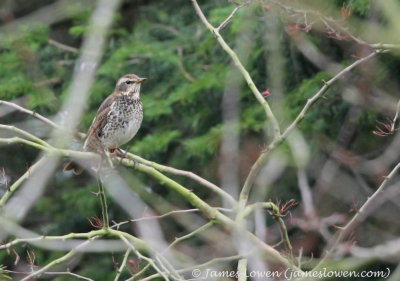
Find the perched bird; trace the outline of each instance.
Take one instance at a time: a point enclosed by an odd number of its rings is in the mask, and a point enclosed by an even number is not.
[[[140,90],[141,84],[147,78],[141,78],[134,74],[126,74],[119,79],[112,94],[107,97],[100,106],[94,119],[87,133],[83,147],[83,151],[90,151],[99,152],[108,151],[112,153],[120,146],[130,141],[135,136],[141,125],[143,117],[143,111],[140,99]],[[80,174],[83,169],[74,162],[68,162],[64,169],[66,171],[73,170],[75,174]]]

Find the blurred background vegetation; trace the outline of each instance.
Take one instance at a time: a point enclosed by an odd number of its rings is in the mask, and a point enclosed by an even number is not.
[[[189,0],[149,1],[124,1],[115,17],[87,108],[79,129],[84,132],[89,126],[100,104],[113,90],[116,80],[125,73],[134,73],[149,79],[142,87],[142,99],[145,115],[143,125],[137,136],[127,146],[129,151],[156,162],[191,171],[217,184],[221,181],[218,173],[222,128],[221,105],[227,74],[232,68],[230,59],[200,22]],[[18,24],[18,20],[56,2],[52,0],[18,1],[4,0],[0,7],[0,99],[16,102],[43,115],[62,121],[63,115],[59,111],[65,97],[94,2],[90,1],[64,3],[62,19],[49,24]],[[377,120],[385,119],[385,111],[374,103],[375,88],[384,89],[389,97],[397,94],[400,61],[395,54],[383,54],[370,74],[367,65],[359,68],[344,82],[334,85],[310,112],[300,127],[311,150],[310,163],[307,168],[311,185],[317,181],[322,164],[329,158],[332,147],[337,146],[368,159],[379,155],[387,146],[390,139],[372,135]],[[308,60],[291,39],[289,19],[270,12],[266,4],[257,3],[238,12],[230,25],[223,29],[222,35],[233,48],[239,33],[251,30],[252,36],[247,45],[250,50],[246,66],[260,91],[270,90],[271,95],[266,98],[278,112],[281,125],[285,127],[299,112],[307,99],[316,92],[331,75]],[[67,174],[60,168],[48,185],[46,192],[22,224],[28,228],[49,235],[59,235],[71,232],[85,232],[94,228],[88,223],[88,218],[100,215],[99,199],[90,193],[97,190],[95,182],[87,175],[77,177]],[[263,147],[270,139],[263,111],[244,82],[240,89],[240,178],[242,182]],[[344,67],[363,53],[353,40],[332,38],[320,30],[312,29],[302,35],[333,61]],[[270,186],[257,186],[267,190],[258,201],[300,199],[297,183],[295,166],[286,143],[276,152],[285,162],[284,174]],[[38,150],[22,145],[0,147],[0,168],[4,170],[10,182],[15,181],[37,158]],[[111,280],[116,275],[112,260],[122,258],[122,253],[83,255],[73,271],[96,280]],[[354,202],[350,190],[347,200],[320,190],[315,199],[320,215],[328,215],[334,211],[348,216]],[[343,5],[351,10],[351,15],[359,21],[369,20],[374,11],[370,0],[336,0],[331,2],[326,14],[340,17],[340,10]],[[1,124],[15,124],[45,139],[51,129],[30,117],[18,112],[0,114]],[[297,250],[303,246],[304,254],[318,257],[321,253],[321,238],[315,233],[308,233],[290,226],[292,241]],[[231,13],[233,5],[224,0],[198,1],[212,24],[218,25]],[[162,196],[178,208],[188,208],[188,204],[149,178],[135,173],[147,188],[141,196]],[[283,89],[270,88],[274,68],[271,64],[270,40],[279,40],[279,51],[282,55]],[[27,253],[34,249],[37,263],[45,264],[61,254],[38,249],[30,245],[15,248],[22,260],[27,260]],[[370,219],[362,229],[388,228],[385,235],[392,236],[400,230],[399,225],[383,220]],[[179,177],[180,182],[187,184],[212,205],[220,205],[219,198],[193,183]],[[349,94],[350,84],[361,92],[363,99],[357,106],[351,103],[341,94]],[[110,200],[110,219],[117,221],[126,220],[126,214]],[[172,220],[166,219],[161,223],[170,233],[168,239],[172,240],[181,233]],[[0,263],[12,269],[15,255],[0,251]],[[382,238],[361,234],[357,237],[360,244],[373,245]],[[384,166],[381,172],[365,178],[368,184],[375,186],[386,171]],[[271,22],[279,35],[270,36]],[[56,276],[53,280],[70,280],[68,276]],[[372,267],[384,267],[388,264],[373,263]],[[4,181],[0,191],[0,195],[7,189]]]

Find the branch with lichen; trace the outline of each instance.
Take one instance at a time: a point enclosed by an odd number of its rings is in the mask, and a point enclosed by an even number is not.
[[[189,178],[208,188],[226,199],[227,199],[233,207],[236,203],[235,199],[228,193],[216,185],[201,177],[189,171],[182,170],[153,162],[145,159],[139,156],[133,154],[126,151],[121,150],[123,155],[152,167],[160,171],[180,176],[188,177]],[[59,125],[55,123],[49,119],[33,111],[29,110],[14,103],[0,100],[0,105],[5,105],[36,118],[41,121],[55,129],[65,131],[65,129]],[[81,139],[86,135],[82,133],[76,133]],[[3,139],[0,143],[7,143],[7,139]],[[7,126],[2,129],[11,129],[12,126]],[[31,135],[27,138],[36,137]]]
[[[156,168],[173,172],[182,173],[186,175],[187,171],[182,171],[149,161],[144,161],[146,163],[151,165],[151,167],[146,165],[134,162],[128,159],[119,159],[118,161],[129,167],[134,167],[138,170],[146,173],[159,180],[159,181],[173,190],[179,193],[189,201],[192,205],[196,207],[210,219],[215,220],[230,230],[235,227],[235,222],[230,219],[221,213],[216,209],[210,206],[190,191],[161,173]],[[36,142],[29,141],[18,137],[5,139],[0,139],[0,143],[12,144],[13,143],[22,143],[44,151],[48,153],[66,157],[70,157],[83,160],[96,158],[99,159],[99,155],[92,153],[75,151],[63,149],[58,149],[48,144],[47,145],[43,145],[32,135],[25,131],[24,135],[29,138],[36,141]],[[261,248],[265,255],[275,257],[271,259],[275,260],[287,266],[291,266],[291,263],[283,257],[275,250],[261,241],[256,237],[250,233],[249,233],[252,240],[262,246]],[[214,190],[218,190],[220,189],[204,180],[201,182],[206,184]],[[190,173],[189,176],[197,180],[201,180],[201,178]],[[12,126],[3,129],[13,130]],[[136,157],[136,159],[145,160],[141,158]],[[131,158],[135,156],[130,154]],[[220,192],[220,194],[224,194],[224,192]]]
[[[153,168],[142,164],[138,164],[128,159],[120,159],[124,166],[134,168],[156,179],[165,186],[179,194],[195,207],[199,209],[207,218],[214,221],[230,231],[234,231],[237,227],[236,222],[209,205],[195,194],[191,191],[161,173]],[[260,250],[263,254],[265,256],[272,260],[288,267],[293,267],[293,264],[285,258],[278,252],[270,246],[266,244],[254,235],[252,233],[245,231],[249,239],[256,245],[261,246]]]
[[[125,155],[126,157],[154,168],[161,172],[169,173],[171,174],[184,176],[189,178],[195,181],[208,188],[212,191],[218,194],[222,197],[228,200],[228,201],[233,207],[236,203],[236,200],[228,193],[216,185],[201,177],[191,172],[178,169],[164,165],[159,164],[155,162],[147,160],[141,157],[125,151],[122,151],[122,155]]]
[[[115,163],[120,163],[125,166],[133,168],[154,178],[171,190],[179,194],[195,207],[199,209],[207,218],[214,221],[222,226],[229,231],[233,231],[236,227],[236,222],[223,214],[216,208],[212,207],[191,191],[175,181],[169,178],[154,168],[134,161],[126,158],[117,158]],[[97,158],[98,160],[100,156],[94,153],[73,151],[64,149],[60,149],[50,146],[45,146],[19,138],[5,139],[8,144],[17,143],[23,143],[52,154],[67,157],[72,157],[78,159],[92,159]],[[259,246],[260,246],[260,251],[269,259],[288,267],[293,267],[293,264],[274,249],[249,232],[246,232],[252,242]],[[108,228],[107,231],[116,231]]]

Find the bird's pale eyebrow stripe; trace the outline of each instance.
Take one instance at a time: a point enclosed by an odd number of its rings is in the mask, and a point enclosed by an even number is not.
[[[119,82],[119,84],[124,83],[128,81],[129,81],[133,80],[129,78],[121,78]]]

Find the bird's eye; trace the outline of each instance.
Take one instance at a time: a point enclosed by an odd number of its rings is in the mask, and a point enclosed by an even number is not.
[[[132,84],[134,82],[130,80],[125,82],[127,83],[125,84]]]

